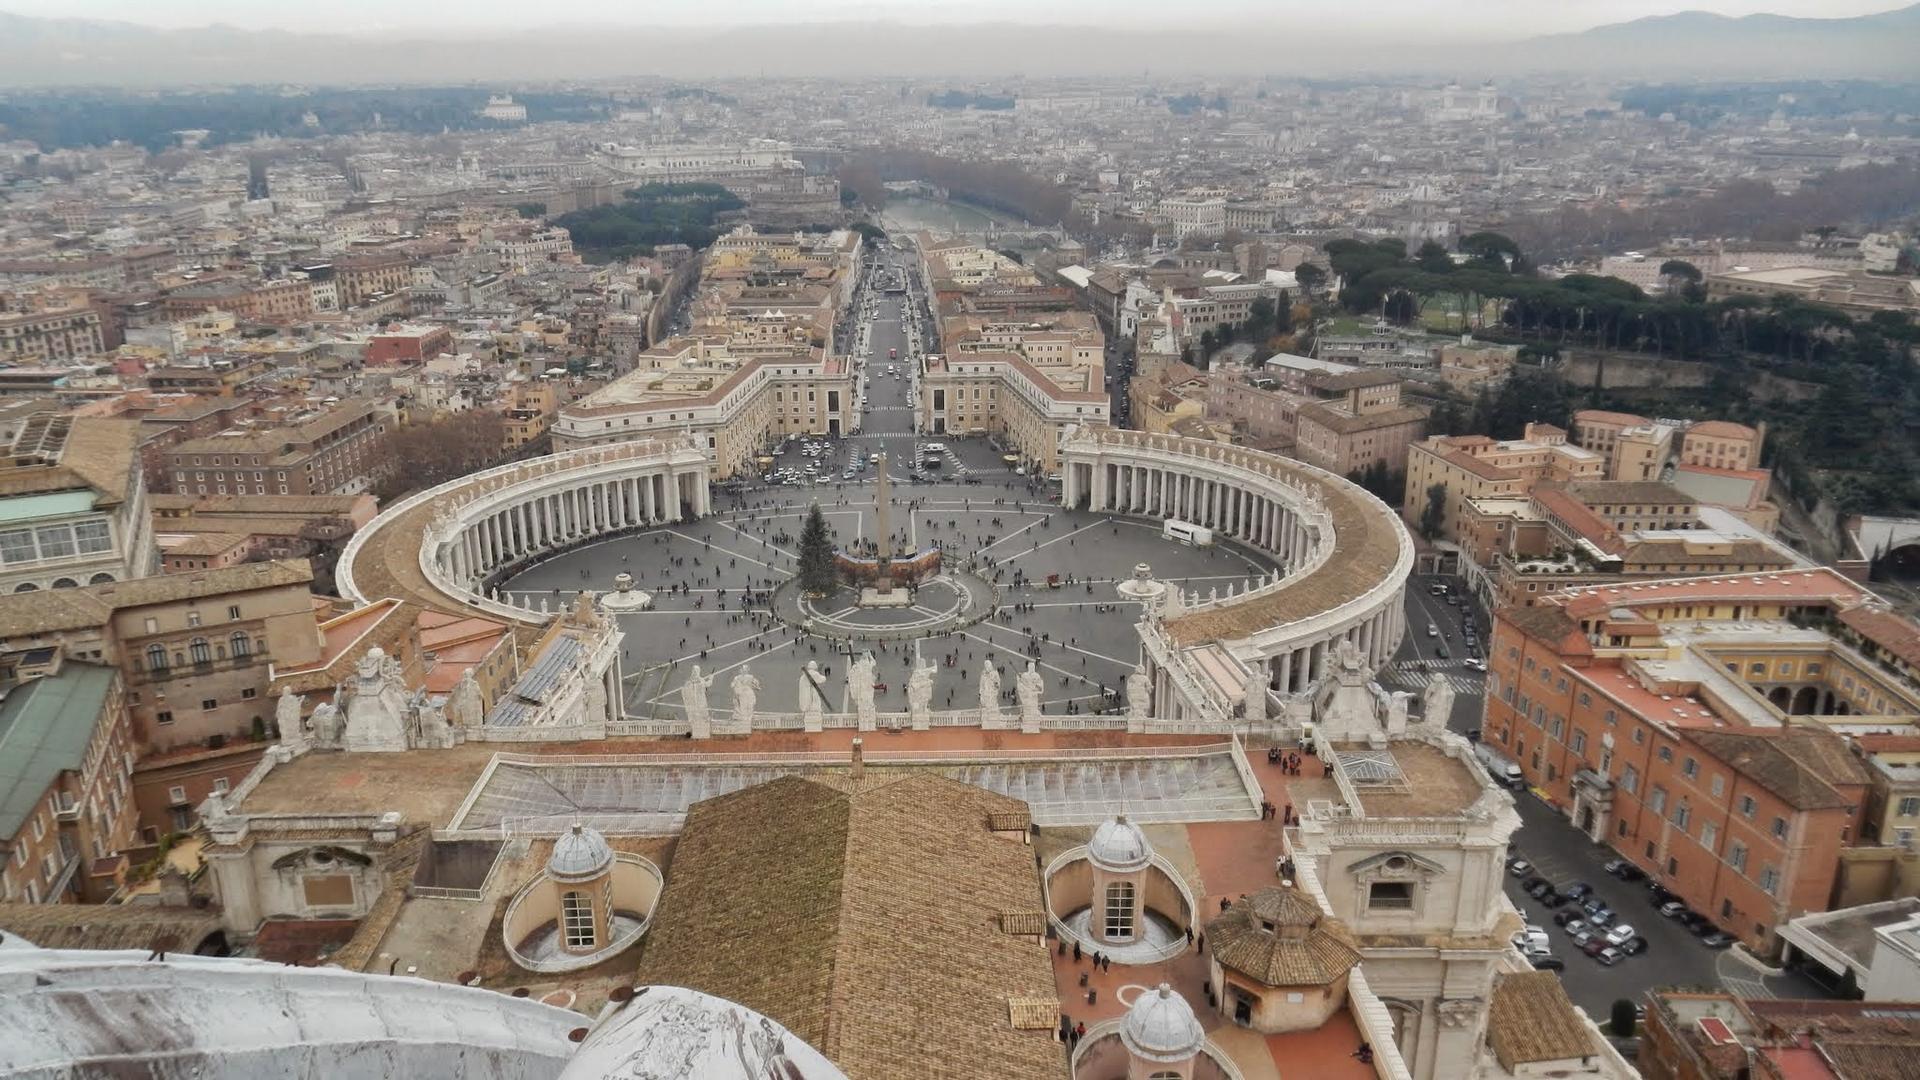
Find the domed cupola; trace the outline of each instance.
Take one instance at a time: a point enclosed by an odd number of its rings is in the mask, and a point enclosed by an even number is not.
[[[1163,981],[1154,989],[1141,993],[1129,1008],[1121,1023],[1120,1037],[1129,1054],[1135,1058],[1156,1063],[1173,1064],[1191,1062],[1205,1047],[1206,1037],[1204,1029],[1189,1004]]]
[[[614,862],[614,854],[604,836],[598,831],[575,822],[570,831],[556,839],[546,870],[548,877],[565,882],[579,882],[591,880],[603,874]]]
[[[1145,869],[1152,859],[1153,850],[1143,831],[1123,815],[1119,815],[1097,827],[1087,846],[1088,859],[1099,869],[1116,874],[1129,874]]]

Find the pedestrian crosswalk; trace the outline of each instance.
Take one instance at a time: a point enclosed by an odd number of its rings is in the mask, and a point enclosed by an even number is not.
[[[1428,685],[1433,674],[1437,672],[1442,675],[1458,695],[1481,695],[1484,691],[1484,680],[1480,674],[1464,668],[1459,661],[1404,660],[1391,663],[1379,672],[1378,679],[1382,684],[1412,690],[1422,689]]]

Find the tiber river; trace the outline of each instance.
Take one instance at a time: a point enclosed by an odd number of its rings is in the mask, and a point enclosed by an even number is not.
[[[993,212],[963,203],[944,201],[917,196],[892,195],[879,215],[881,226],[890,231],[904,230],[908,231],[927,230],[938,232],[966,232],[983,231],[991,225],[1018,226],[1019,222]]]

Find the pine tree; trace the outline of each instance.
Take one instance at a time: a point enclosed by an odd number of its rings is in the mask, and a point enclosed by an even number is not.
[[[823,515],[817,503],[812,504],[800,536],[798,558],[798,577],[804,591],[818,594],[832,591],[836,587],[838,577],[832,538]]]

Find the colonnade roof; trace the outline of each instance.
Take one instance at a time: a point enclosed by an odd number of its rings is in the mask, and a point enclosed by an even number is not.
[[[1405,525],[1383,504],[1352,484],[1325,482],[1302,471],[1295,476],[1298,482],[1316,486],[1324,506],[1332,516],[1335,549],[1331,558],[1311,574],[1291,580],[1276,590],[1211,610],[1195,612],[1169,619],[1164,626],[1173,641],[1183,646],[1245,638],[1270,627],[1304,620],[1357,600],[1396,572]]]

